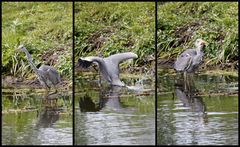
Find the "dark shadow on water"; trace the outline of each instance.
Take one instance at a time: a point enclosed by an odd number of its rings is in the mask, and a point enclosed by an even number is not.
[[[49,93],[51,94],[46,94],[44,95],[42,100],[42,104],[44,108],[44,109],[39,112],[40,113],[38,117],[39,117],[39,119],[36,125],[36,128],[47,128],[52,127],[54,126],[52,125],[58,121],[60,117],[60,113],[62,110],[61,105],[60,108],[57,104],[58,99],[59,95],[58,93]]]
[[[67,114],[70,108],[71,110],[71,96],[67,94],[61,93],[34,93],[28,94],[19,92],[15,95],[11,95],[11,97],[3,95],[4,96],[3,100],[11,103],[10,107],[4,108],[7,110],[13,108],[14,104],[18,106],[16,109],[17,113],[8,113],[4,114],[3,122],[7,122],[2,126],[4,137],[2,136],[3,144],[14,145],[41,145],[46,144],[50,145],[65,144],[72,145],[72,134],[71,129],[72,119],[70,115],[62,115],[63,113]],[[11,140],[8,139],[11,138]]]
[[[238,139],[237,135],[238,131],[237,127],[238,121],[238,97],[233,94],[238,93],[238,77],[225,75],[216,75],[192,74],[188,74],[185,78],[180,74],[172,75],[163,73],[159,73],[158,79],[158,88],[157,115],[157,144],[162,145],[217,145],[238,144]]]
[[[81,145],[120,145],[118,144],[127,145],[136,145],[149,144],[153,145],[155,142],[155,130],[153,106],[153,95],[140,95],[136,92],[128,89],[127,87],[111,86],[106,85],[100,88],[90,87],[83,88],[79,86],[84,92],[77,94],[76,101],[77,99],[76,107],[80,108],[74,113],[76,114],[75,121],[75,143]]]
[[[120,92],[122,88],[123,87],[115,86],[110,86],[99,90],[99,101],[98,103],[94,103],[91,97],[88,96],[88,94],[86,94],[82,97],[80,97],[78,103],[79,101],[79,107],[81,112],[95,112],[99,111],[105,107],[107,106],[116,109],[121,109],[123,106],[120,101]]]
[[[198,112],[202,117],[205,123],[207,123],[207,108],[204,102],[203,101],[202,97],[198,96],[198,89],[196,89],[193,77],[190,73],[190,75],[187,75],[187,81],[182,79],[175,79],[175,92],[176,96],[182,103],[184,107],[190,108],[190,111],[193,112]]]

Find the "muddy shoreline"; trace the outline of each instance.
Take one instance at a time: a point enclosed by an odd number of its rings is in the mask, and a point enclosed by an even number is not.
[[[39,89],[44,89],[44,86],[42,86],[37,78],[32,80],[26,79],[10,76],[5,76],[7,77],[3,77],[2,82],[2,88],[22,88]],[[61,83],[57,85],[57,89],[66,90],[68,90],[72,89],[72,81],[67,81],[65,80],[61,82]]]
[[[203,61],[205,62],[200,66],[200,69],[207,70],[225,70],[229,71],[232,70],[236,70],[237,72],[238,68],[238,61],[230,62],[226,63],[212,64],[208,64],[207,61]],[[167,69],[173,68],[174,63],[176,59],[174,58],[171,58],[167,59],[159,59],[157,60],[158,68],[169,68]]]
[[[2,87],[5,88],[23,88],[40,89],[44,89],[44,88],[40,83],[37,78],[31,79],[27,79],[18,77],[8,76],[2,76]],[[238,71],[237,61],[236,63],[231,63],[223,65],[202,65],[200,66],[198,71],[196,74],[200,71],[201,73],[212,74],[217,73],[215,74],[223,73],[221,74],[226,74],[233,73],[234,76]],[[123,72],[127,72],[131,74],[138,73],[145,73],[150,71],[150,70],[155,74],[155,67],[150,65],[150,67],[142,66],[144,67],[135,67],[127,68],[129,67],[124,67],[120,69],[120,73]],[[160,70],[169,69],[173,69],[172,73],[175,73],[173,66],[174,60],[172,59],[166,59],[168,60],[161,59],[163,60],[158,60],[158,73]],[[80,67],[76,68],[75,66],[75,75],[76,77],[79,73],[86,72],[90,72],[97,73],[99,69],[98,69],[97,65],[95,65],[87,69],[85,69]],[[72,89],[72,81],[67,80],[63,80],[57,87],[59,88],[57,89]]]

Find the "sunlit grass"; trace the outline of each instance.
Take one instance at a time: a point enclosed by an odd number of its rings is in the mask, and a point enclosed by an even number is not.
[[[155,6],[154,2],[129,2],[125,3],[119,2],[75,2],[75,27],[76,25],[75,34],[75,57],[76,61],[80,56],[96,55],[105,57],[117,53],[131,51],[137,53],[139,58],[135,60],[137,65],[144,64],[144,59],[146,59],[148,55],[154,54],[155,50],[154,45],[155,19]]]
[[[57,64],[52,65],[59,71],[63,78],[68,78],[72,76],[71,71],[72,63],[71,65],[72,47],[72,3],[62,2],[55,3],[43,2],[3,2],[2,6],[2,66],[3,74],[8,75],[26,77],[33,73],[30,69],[24,53],[20,53],[16,54],[14,50],[20,43],[25,45],[28,50],[32,56],[36,65],[42,63],[49,64],[49,61],[44,61],[43,56],[50,52],[49,59],[54,53],[58,55],[58,59],[56,60]]]
[[[178,54],[187,48],[194,47],[194,42],[197,38],[201,38],[205,40],[209,43],[205,49],[207,64],[216,65],[216,64],[231,63],[237,61],[238,53],[238,3],[236,2],[170,2],[164,3],[158,3],[158,9],[157,14],[158,18],[157,25],[158,29],[157,33],[158,51],[158,58],[176,58]]]

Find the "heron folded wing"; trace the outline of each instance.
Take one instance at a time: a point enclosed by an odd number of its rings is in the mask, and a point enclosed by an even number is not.
[[[57,71],[50,68],[45,72],[48,74],[46,74],[49,81],[51,81],[53,85],[55,85],[59,83],[60,83],[61,79],[60,80],[60,76],[57,72]]]
[[[53,70],[51,71],[53,72],[57,74],[58,74],[57,70],[53,67],[48,65],[44,65],[44,64],[40,66],[39,70],[46,71],[49,69]]]
[[[191,56],[188,54],[181,54],[177,60],[174,65],[174,68],[178,71],[184,71],[188,68],[189,68],[190,65],[192,60]]]
[[[50,72],[58,78],[58,81],[61,81],[60,76],[56,69],[54,67],[47,65],[43,65],[38,69],[43,71],[46,72]]]
[[[188,55],[192,56],[196,56],[197,54],[196,50],[194,49],[188,49],[186,50],[179,55],[182,56],[190,56]]]

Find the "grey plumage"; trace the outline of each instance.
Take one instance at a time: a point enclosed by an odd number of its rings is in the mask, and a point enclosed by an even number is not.
[[[41,84],[47,88],[49,90],[50,90],[51,86],[55,86],[54,87],[56,90],[56,85],[61,82],[61,79],[59,74],[55,68],[51,66],[46,65],[42,65],[38,70],[37,68],[33,63],[31,55],[29,53],[26,48],[22,45],[20,45],[17,49],[17,50],[21,50],[22,51],[26,54],[27,58],[28,61],[34,72],[36,73]]]
[[[125,85],[119,78],[119,63],[123,61],[129,59],[136,58],[138,57],[135,53],[129,52],[125,52],[127,53],[121,53],[115,54],[105,58],[97,57],[98,56],[93,56],[82,58],[81,57],[78,61],[78,64],[83,67],[86,68],[90,66],[92,62],[94,62],[98,63],[100,71],[104,78],[105,79],[112,85],[121,86],[125,86]]]
[[[196,48],[194,49],[188,49],[184,51],[184,52],[180,54],[174,64],[174,68],[176,71],[183,72],[189,72],[187,73],[193,72],[202,64],[203,60],[204,53],[203,53],[202,49],[206,43],[205,41],[201,39],[197,39],[195,43]]]

